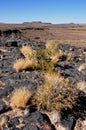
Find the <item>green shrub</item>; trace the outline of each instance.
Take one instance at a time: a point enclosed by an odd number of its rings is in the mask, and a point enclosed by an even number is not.
[[[50,71],[54,70],[54,62],[52,61],[51,60],[49,56],[50,56],[50,51],[47,49],[40,49],[36,51],[37,64],[37,68],[42,69],[40,70],[44,71],[47,70],[45,71]]]

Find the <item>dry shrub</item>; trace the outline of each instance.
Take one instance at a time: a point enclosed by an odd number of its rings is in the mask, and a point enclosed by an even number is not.
[[[22,48],[20,50],[22,54],[26,57],[28,57],[32,55],[33,53],[33,51],[31,47],[26,45],[27,46],[22,46]]]
[[[57,61],[63,56],[63,52],[59,49],[58,48],[58,44],[55,42],[52,44],[49,43],[49,45],[46,44],[46,49],[41,49],[35,50],[37,51],[32,50],[32,48],[28,46],[24,46],[20,49],[21,53],[25,56],[25,59],[20,59],[15,61],[13,67],[17,72],[19,72],[25,69],[32,69],[32,68],[36,69],[40,69],[42,71],[53,71],[55,69],[55,65],[56,61]]]
[[[34,68],[35,64],[35,60],[33,58],[31,59],[26,58],[25,61],[25,67],[23,68],[28,69]]]
[[[13,67],[17,72],[19,72],[23,70],[28,69],[34,68],[35,64],[35,60],[34,59],[30,59],[26,58],[27,59],[19,59],[14,62]]]
[[[43,111],[46,110],[50,112],[54,111],[58,111],[62,108],[68,109],[66,108],[72,108],[73,105],[76,101],[77,93],[76,88],[72,85],[70,83],[68,80],[69,79],[65,79],[59,75],[53,72],[54,73],[47,73],[45,76],[45,81],[44,85],[40,86],[34,96],[32,100],[32,104],[36,105],[38,108],[38,109]]]
[[[13,67],[17,72],[19,72],[25,69],[25,59],[18,59],[14,62]]]
[[[64,55],[63,51],[59,49],[58,52],[55,53],[50,56],[52,57],[50,57],[52,61],[57,62],[55,61],[59,61],[60,58]]]
[[[17,108],[21,107],[25,107],[26,105],[26,104],[30,98],[31,96],[31,92],[29,91],[30,90],[25,87],[20,87],[22,88],[15,89],[12,94],[10,99],[10,103],[12,107],[13,108],[17,107]]]
[[[46,44],[46,49],[50,50],[50,56],[51,60],[56,62],[57,61],[64,55],[63,51],[59,49],[58,43],[57,39],[56,41],[54,40],[50,40],[52,41],[48,41]]]
[[[58,40],[50,40],[46,42],[46,48],[51,50],[55,50],[55,51],[59,49],[58,44]]]

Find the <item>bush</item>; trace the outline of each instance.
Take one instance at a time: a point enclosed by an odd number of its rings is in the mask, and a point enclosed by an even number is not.
[[[19,59],[14,62],[13,67],[17,72],[19,72],[26,69],[33,69],[35,65],[35,61],[36,60],[32,59],[31,60],[27,58],[25,59]]]
[[[59,49],[58,42],[59,41],[52,40],[54,41],[50,41],[46,43],[46,49],[50,50],[50,56],[51,60],[55,62],[59,60],[61,56],[62,57],[64,55],[63,51]]]
[[[10,100],[10,101],[12,108],[18,107],[17,108],[21,107],[25,107],[26,105],[26,104],[30,98],[31,97],[31,93],[26,87],[22,87],[22,88],[15,89],[12,94]]]
[[[76,88],[72,85],[70,83],[67,79],[65,79],[56,73],[52,72],[54,73],[47,73],[45,76],[45,81],[44,85],[40,86],[34,96],[33,95],[32,104],[33,104],[37,106],[39,110],[45,111],[46,109],[49,112],[55,111],[59,111],[61,108],[65,108],[65,109],[69,108],[71,109],[73,105],[76,101],[77,93]]]
[[[29,59],[27,57],[25,60],[25,69],[34,69],[35,65],[35,59],[31,58],[33,59]]]
[[[29,46],[22,46],[22,48],[20,50],[22,54],[26,57],[29,57],[33,55],[33,51],[31,47]]]
[[[15,61],[13,65],[13,68],[18,72],[19,72],[25,69],[25,59],[19,59],[15,60]]]
[[[58,61],[60,58],[61,57],[63,56],[63,52],[58,48],[58,43],[57,45],[55,41],[52,45],[51,43],[46,44],[46,49],[41,49],[35,50],[37,51],[32,50],[32,48],[28,46],[24,46],[20,49],[21,53],[25,56],[25,59],[20,59],[15,61],[13,67],[17,72],[22,71],[22,70],[30,68],[39,69],[43,72],[44,71],[53,71],[55,69],[55,65],[56,61]]]
[[[37,64],[37,68],[42,69],[40,70],[44,71],[47,70],[45,71],[50,71],[54,70],[54,62],[52,61],[51,60],[49,56],[50,56],[50,51],[47,49],[40,49],[36,51]]]

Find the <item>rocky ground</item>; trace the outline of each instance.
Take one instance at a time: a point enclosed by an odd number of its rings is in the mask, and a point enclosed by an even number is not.
[[[44,48],[45,48],[45,43],[43,42],[31,42],[31,41],[19,38],[7,38],[7,37],[1,40],[0,41],[0,126],[1,130],[55,130],[55,128],[51,123],[49,117],[45,114],[40,113],[37,109],[29,105],[26,106],[26,108],[22,108],[21,110],[17,109],[13,110],[10,105],[9,103],[9,99],[12,92],[15,88],[19,88],[20,87],[25,86],[30,89],[33,93],[36,91],[37,87],[41,85],[43,83],[43,79],[40,75],[40,71],[33,70],[35,71],[28,70],[17,73],[13,68],[13,64],[15,60],[23,57],[19,50],[24,45],[30,45],[33,49]],[[82,81],[84,82],[86,86],[86,48],[77,47],[68,45],[69,44],[59,44],[59,48],[64,51],[64,55],[62,59],[58,62],[57,62],[55,66],[55,70],[60,72],[62,76],[69,79],[73,84],[75,84]],[[83,87],[79,94],[76,105],[74,106],[73,111],[68,111],[63,112],[63,118],[60,125],[58,122],[58,130],[86,130],[86,87],[83,91]],[[85,67],[80,69],[80,66],[83,65],[83,63]]]

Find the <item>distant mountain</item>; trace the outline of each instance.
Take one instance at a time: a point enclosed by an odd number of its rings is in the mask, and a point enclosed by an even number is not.
[[[1,22],[0,22],[0,24],[6,24]]]
[[[35,24],[53,24],[51,23],[44,22],[38,21],[34,21],[30,22],[24,22],[21,24],[32,24],[30,23]]]

